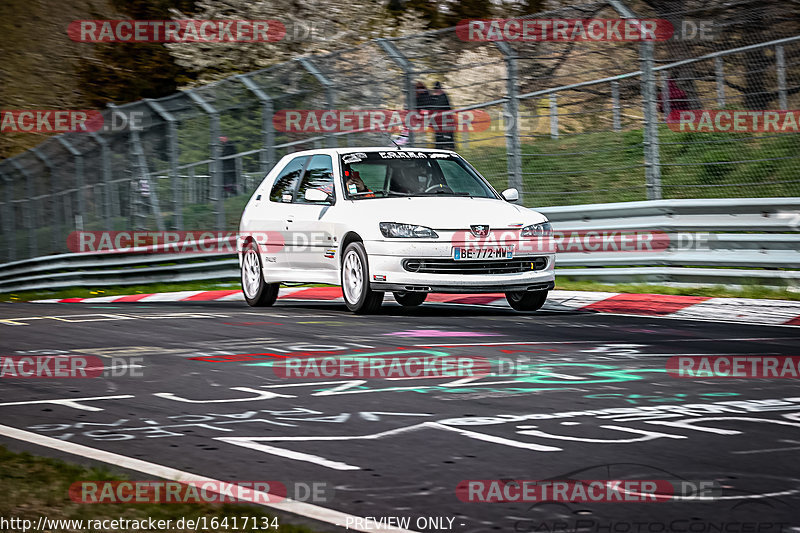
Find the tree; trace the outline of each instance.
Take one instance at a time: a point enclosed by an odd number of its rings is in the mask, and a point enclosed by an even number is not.
[[[77,67],[80,84],[85,99],[91,106],[102,107],[109,102],[116,103],[130,102],[144,98],[157,98],[176,92],[180,83],[186,83],[191,80],[192,75],[177,64],[164,45],[156,43],[101,43],[94,45],[94,52],[87,57],[82,58]],[[194,4],[193,0],[115,0],[111,3],[117,11],[137,20],[156,20],[169,18],[170,9],[192,9]]]
[[[642,0],[631,6],[639,15],[665,19],[671,22],[676,31],[676,36],[656,48],[661,61],[668,62],[695,57],[719,50],[765,42],[795,35],[800,31],[800,2],[781,0],[739,0],[732,2],[725,0]],[[764,48],[759,48],[725,57],[725,85],[742,94],[742,106],[747,109],[766,109],[773,106],[778,96],[777,89],[770,82],[775,79],[775,59],[772,51]],[[688,94],[693,107],[709,106],[699,96],[696,81],[708,74],[708,63],[690,63],[674,70],[670,75]],[[707,21],[713,31],[705,39],[696,34],[691,40],[681,33],[685,21],[690,25],[699,21]],[[800,54],[796,46],[786,46],[786,65],[797,63]],[[800,88],[789,88],[788,94],[799,92]]]
[[[447,27],[447,23],[441,16],[438,3],[434,0],[390,0],[388,6],[389,11],[396,17],[408,12],[413,11],[419,13],[424,20],[426,29],[437,29]]]
[[[166,45],[178,64],[196,74],[200,83],[207,83],[235,74],[261,69],[305,55],[329,53],[379,37],[386,37],[404,33],[409,29],[420,30],[422,17],[413,10],[395,18],[384,4],[378,0],[364,0],[360,2],[344,2],[333,0],[198,0],[196,11],[190,15],[176,10],[171,11],[174,19],[259,20],[279,20],[286,26],[287,34],[281,41],[269,43],[170,43]]]

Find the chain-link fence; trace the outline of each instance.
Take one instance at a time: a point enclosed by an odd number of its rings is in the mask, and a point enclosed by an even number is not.
[[[68,233],[75,230],[170,229],[232,229],[253,189],[276,161],[285,154],[315,147],[389,145],[387,133],[371,131],[312,133],[287,132],[275,127],[274,116],[285,110],[368,109],[413,110],[423,106],[415,86],[441,83],[454,109],[485,111],[491,119],[488,129],[455,133],[455,147],[499,189],[516,186],[526,207],[668,198],[800,196],[799,137],[790,131],[715,132],[682,130],[667,123],[672,111],[729,110],[788,110],[800,108],[800,16],[792,4],[773,0],[718,2],[683,0],[622,3],[615,0],[562,8],[525,17],[531,19],[662,19],[671,22],[675,34],[665,42],[529,41],[470,41],[454,28],[397,38],[375,40],[331,54],[306,57],[155,100],[147,100],[105,109],[103,131],[54,136],[34,149],[0,163],[2,241],[0,260],[11,261],[65,250]],[[430,131],[411,132],[410,145],[434,147],[442,139]]]

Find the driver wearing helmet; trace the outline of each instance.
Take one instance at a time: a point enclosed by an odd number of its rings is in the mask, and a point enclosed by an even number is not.
[[[391,189],[395,192],[407,194],[416,194],[424,191],[429,180],[427,166],[423,163],[409,161],[402,163],[394,168],[394,172],[391,184]]]

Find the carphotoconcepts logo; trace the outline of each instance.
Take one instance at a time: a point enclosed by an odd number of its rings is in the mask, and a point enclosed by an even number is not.
[[[750,378],[783,379],[800,379],[800,356],[751,356],[674,356],[667,359],[666,370],[670,376],[676,378],[729,378],[733,379]]]
[[[132,377],[143,377],[143,357],[112,358],[104,360],[96,356],[71,356],[58,355],[54,356],[0,356],[0,378],[34,379],[87,378]]]
[[[565,42],[576,41],[582,42],[617,41],[665,41],[670,39],[674,32],[673,24],[663,19],[531,19],[513,18],[511,19],[467,19],[460,21],[456,27],[456,35],[463,41],[487,42],[492,41],[534,42],[545,41]]]
[[[700,498],[709,498],[719,494],[719,484],[713,481],[664,480],[510,480],[493,479],[495,480],[464,480],[456,486],[456,496],[463,502],[499,503],[518,502],[534,503],[549,502],[594,503],[601,502],[650,503],[671,501],[677,498],[685,500],[687,494]]]
[[[759,110],[755,111],[747,110],[672,110],[667,117],[667,124],[670,129],[677,132],[695,132],[756,133],[797,133],[800,129],[800,110]]]
[[[328,133],[341,132],[393,131],[397,129],[404,129],[414,132],[432,131],[437,132],[478,132],[487,130],[491,124],[491,119],[488,113],[482,110],[432,112],[425,110],[414,111],[383,109],[353,109],[349,110],[281,110],[273,115],[273,124],[276,130],[284,132]]]
[[[286,35],[286,28],[280,21],[274,20],[189,20],[75,20],[69,24],[67,32],[70,39],[77,42],[90,43],[259,43],[280,41]]]
[[[722,532],[731,533],[780,533],[786,531],[791,522],[773,522],[730,520],[721,519],[712,521],[706,521],[693,518],[689,519],[683,518],[665,521],[653,520],[609,520],[605,521],[589,518],[579,518],[554,521],[521,520],[515,524],[514,531],[518,533],[550,532],[569,533],[718,533]],[[558,512],[565,512],[564,508],[558,508]]]
[[[99,131],[104,126],[103,115],[97,110],[55,110],[28,109],[24,110],[0,110],[0,133],[60,133],[93,132]]]

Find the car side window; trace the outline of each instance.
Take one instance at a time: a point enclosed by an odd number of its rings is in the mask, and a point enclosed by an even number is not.
[[[333,196],[333,187],[334,183],[332,158],[328,155],[319,154],[312,157],[300,184],[295,201],[298,203],[315,203],[305,200],[305,192],[309,189],[320,189]]]
[[[270,200],[274,202],[280,202],[291,203],[293,199],[293,193],[297,183],[301,175],[306,162],[309,156],[301,156],[292,160],[283,168],[275,182],[270,193]]]
[[[471,176],[465,168],[455,161],[447,160],[439,160],[438,164],[440,168],[448,186],[454,191],[458,193],[467,193],[478,196],[485,196],[487,192],[485,188],[475,179]]]

